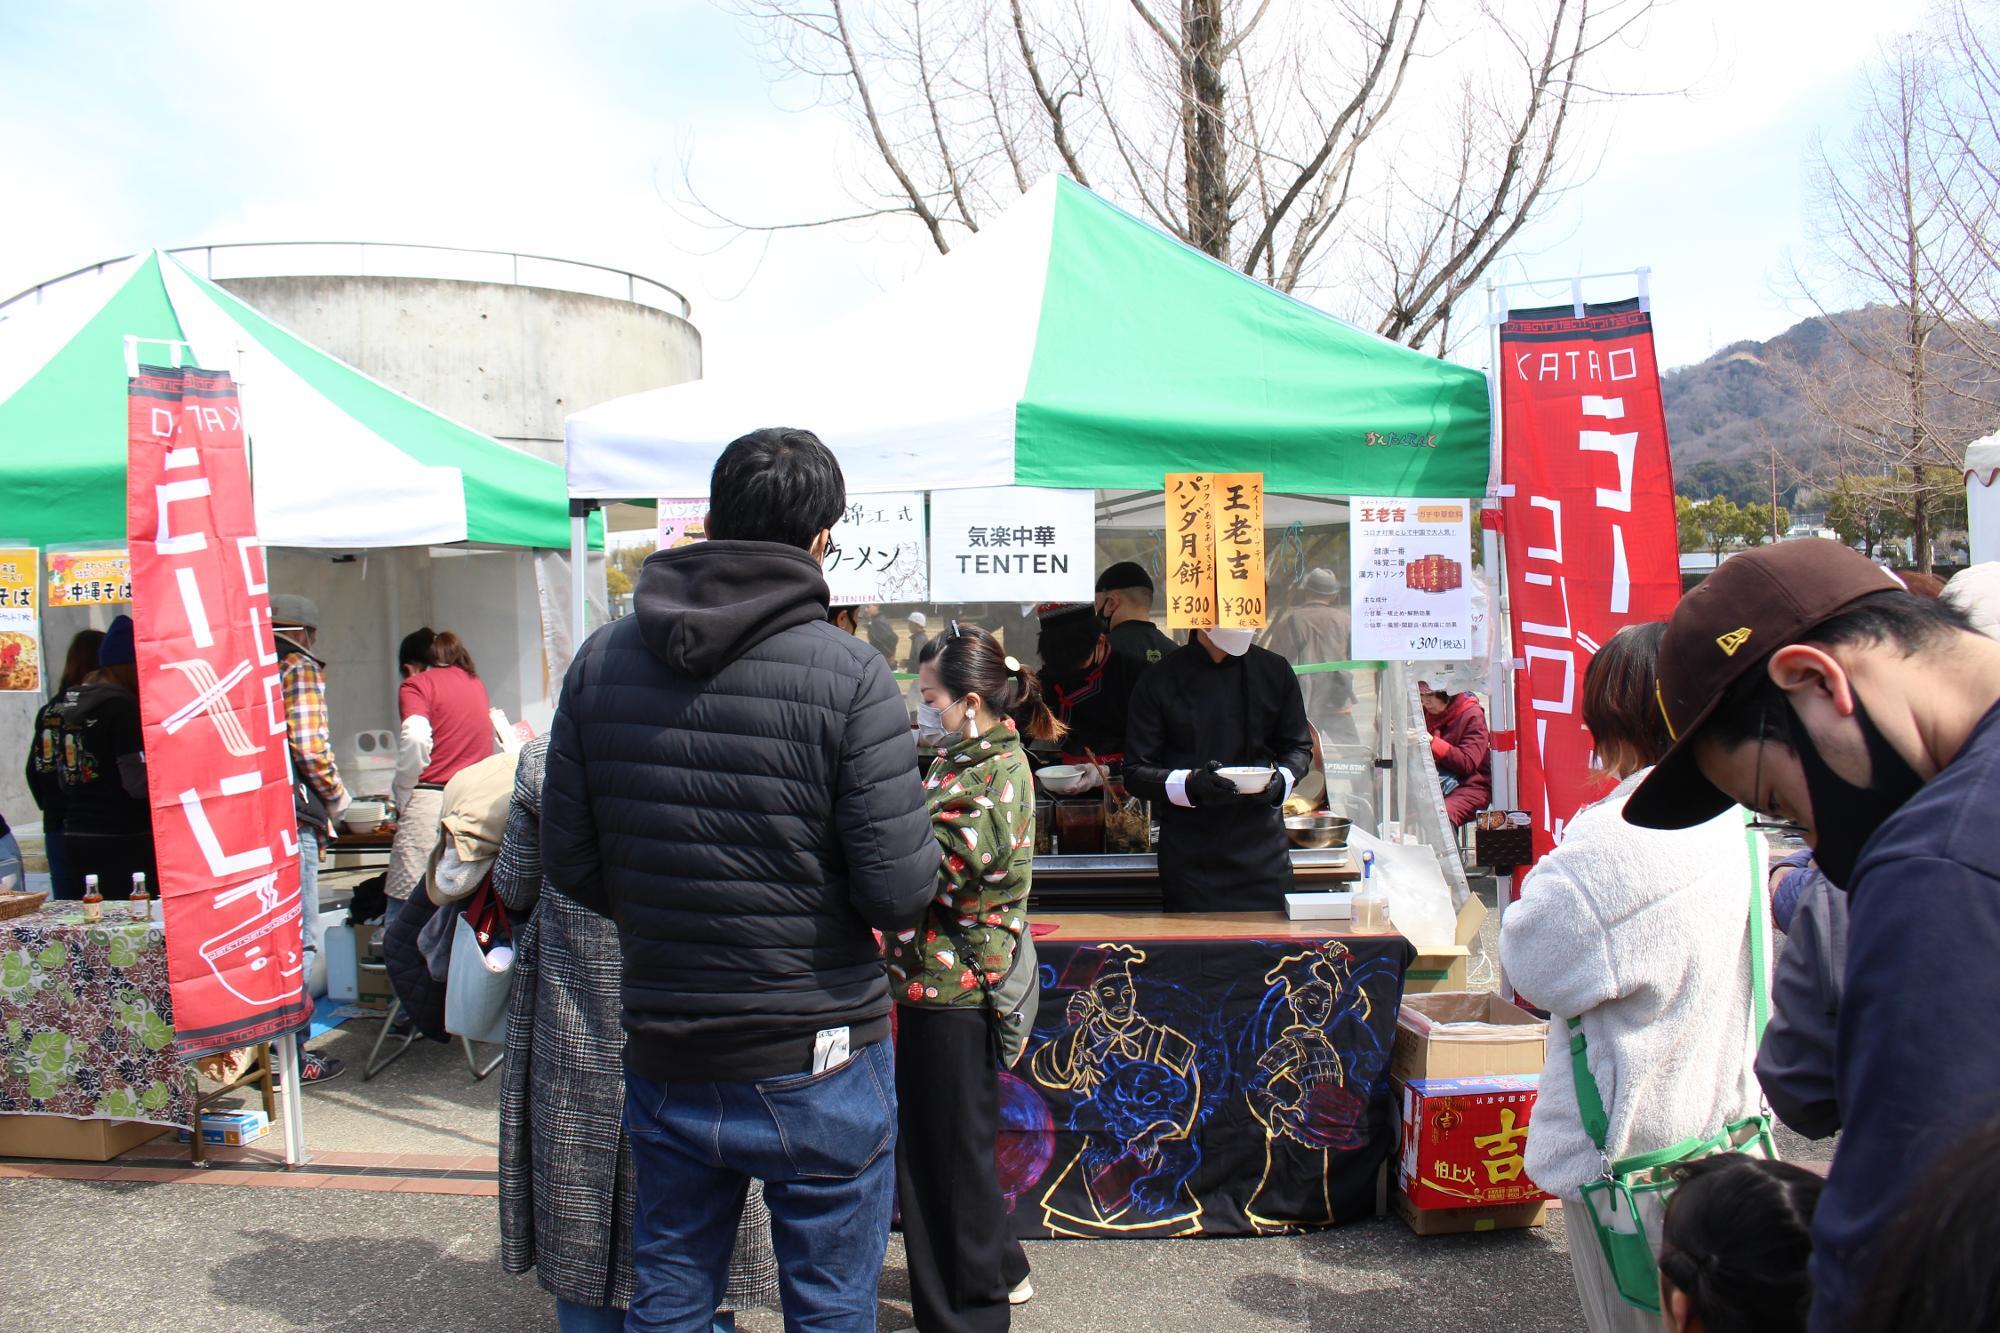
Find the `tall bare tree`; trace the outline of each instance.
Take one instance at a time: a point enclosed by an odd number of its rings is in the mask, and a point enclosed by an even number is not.
[[[1817,253],[1794,274],[1822,315],[1841,353],[1780,371],[1835,434],[1834,477],[1868,477],[1901,504],[1908,519],[1914,567],[1927,571],[1933,565],[1940,513],[1960,481],[1962,448],[1994,419],[1991,393],[1982,391],[1975,349],[1991,332],[1985,321],[1955,321],[1943,307],[1941,291],[1972,291],[1984,260],[1963,241],[1952,193],[1960,173],[1935,169],[1947,156],[1939,140],[1949,94],[1935,43],[1922,36],[1902,39],[1887,51],[1868,81],[1860,123],[1849,140],[1837,149],[1819,145],[1811,161]],[[1835,308],[1857,304],[1864,308],[1834,315]]]
[[[1504,249],[1577,176],[1589,108],[1634,92],[1608,77],[1609,57],[1665,0],[997,0],[734,0],[780,73],[810,79],[851,118],[872,165],[856,190],[860,206],[821,218],[746,225],[711,209],[723,221],[752,231],[905,214],[944,252],[1047,172],[1061,171],[1149,218],[1187,243],[1289,293],[1338,285],[1356,317],[1410,346],[1449,345],[1452,311]]]

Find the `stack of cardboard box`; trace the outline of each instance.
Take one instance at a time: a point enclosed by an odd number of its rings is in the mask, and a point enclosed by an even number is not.
[[[1495,995],[1468,991],[1407,996],[1400,1014],[1392,1062],[1400,1121],[1394,1207],[1419,1235],[1540,1226],[1545,1219],[1547,1196],[1524,1175],[1523,1159],[1547,1037],[1547,1024]]]

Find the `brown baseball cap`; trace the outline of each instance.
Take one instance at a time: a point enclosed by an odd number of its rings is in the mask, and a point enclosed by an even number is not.
[[[1733,555],[1677,604],[1662,640],[1657,661],[1658,704],[1674,744],[1624,806],[1624,819],[1637,826],[1664,829],[1691,827],[1722,814],[1734,801],[1706,780],[1695,763],[1695,740],[1732,688],[1779,648],[1808,637],[1809,631],[1865,597],[1904,589],[1901,580],[1852,549],[1832,540],[1800,538]]]

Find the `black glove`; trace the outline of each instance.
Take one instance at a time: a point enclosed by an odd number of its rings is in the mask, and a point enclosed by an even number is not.
[[[1217,762],[1211,762],[1206,768],[1193,770],[1185,781],[1184,787],[1190,802],[1197,806],[1211,806],[1235,803],[1245,799],[1231,780],[1221,777],[1217,770],[1222,766]]]
[[[1288,787],[1285,770],[1277,767],[1269,784],[1259,795],[1262,800],[1271,806],[1276,807],[1282,806],[1288,795]]]

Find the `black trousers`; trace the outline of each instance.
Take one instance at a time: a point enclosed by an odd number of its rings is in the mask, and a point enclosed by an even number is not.
[[[117,835],[73,832],[66,828],[64,834],[65,855],[69,870],[67,883],[55,883],[53,897],[60,899],[78,899],[83,896],[85,875],[98,875],[100,893],[106,901],[126,902],[131,894],[131,876],[135,873],[146,873],[148,894],[158,898],[160,887],[151,834]]]
[[[998,1127],[997,1062],[984,1010],[898,1006],[896,1071],[899,1106],[897,1183],[916,1327],[923,1333],[996,1333],[1009,1327],[1008,1291],[1029,1275],[1029,1265],[1019,1241],[1014,1238],[997,1177],[994,1148]]]

